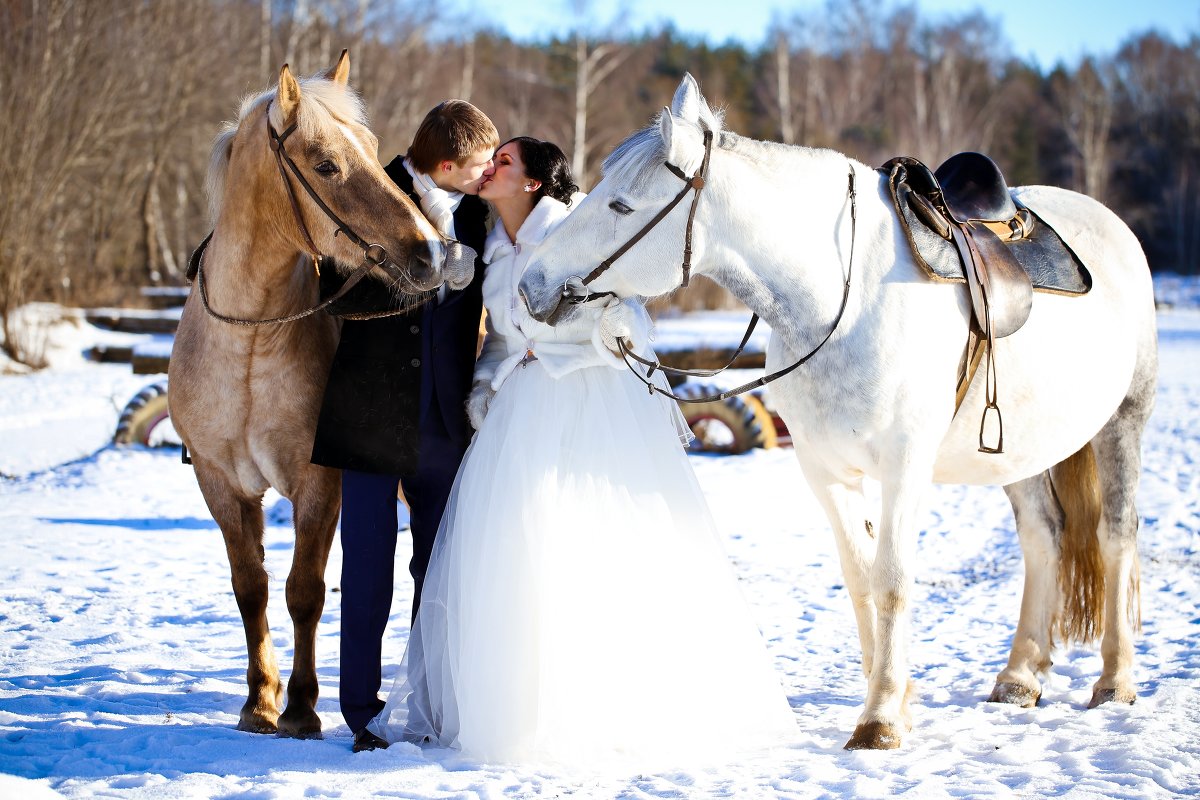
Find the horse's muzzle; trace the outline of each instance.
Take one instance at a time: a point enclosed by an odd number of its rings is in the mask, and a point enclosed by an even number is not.
[[[442,269],[442,276],[445,282],[451,289],[460,290],[468,286],[474,277],[474,270],[477,254],[472,248],[456,240],[449,240],[445,248],[445,258]]]
[[[573,317],[577,309],[570,303],[562,302],[562,295],[558,292],[547,292],[539,293],[534,291],[522,280],[518,288],[518,294],[535,320],[553,326],[564,322]]]

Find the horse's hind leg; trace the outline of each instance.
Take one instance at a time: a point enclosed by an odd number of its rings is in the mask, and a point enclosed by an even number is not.
[[[1093,440],[1102,501],[1098,534],[1105,575],[1104,608],[1104,630],[1101,645],[1103,664],[1102,674],[1094,686],[1089,708],[1111,701],[1133,703],[1136,697],[1136,689],[1132,678],[1134,629],[1140,624],[1139,573],[1137,547],[1138,517],[1135,500],[1141,466],[1141,436],[1153,407],[1156,385],[1157,363],[1152,351],[1142,362],[1129,394],[1117,412]]]
[[[1060,603],[1058,580],[1058,543],[1063,525],[1063,513],[1051,490],[1048,474],[1044,472],[1004,488],[1013,508],[1025,566],[1025,579],[1019,620],[1007,665],[998,676],[989,700],[1032,708],[1041,697],[1041,688],[1038,676],[1051,666],[1052,634]]]
[[[340,472],[312,465],[306,472],[297,491],[293,492],[294,520],[296,535],[292,566],[286,583],[286,598],[294,629],[295,654],[292,671],[287,687],[287,707],[278,720],[279,734],[301,738],[319,738],[321,731],[321,722],[315,710],[319,689],[316,671],[316,632],[323,609],[326,589],[324,576],[340,507]]]
[[[247,671],[248,697],[240,713],[237,729],[257,733],[275,733],[282,700],[282,688],[267,619],[268,577],[264,564],[263,535],[264,526],[261,499],[240,497],[235,488],[223,479],[218,471],[207,467],[197,458],[195,465],[197,479],[208,506],[223,535],[231,570],[232,585],[245,630],[249,662]]]

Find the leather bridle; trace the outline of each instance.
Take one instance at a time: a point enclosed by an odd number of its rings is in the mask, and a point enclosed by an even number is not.
[[[698,202],[706,181],[714,135],[710,129],[704,129],[703,134],[705,151],[698,173],[689,177],[677,166],[668,161],[663,162],[665,167],[684,182],[684,186],[675,197],[635,234],[582,279],[573,275],[563,284],[562,299],[570,304],[580,304],[604,296],[616,296],[614,292],[591,292],[588,286],[605,272],[620,258],[669,215],[690,192],[694,191],[686,225],[682,264],[682,279],[680,287],[688,287],[690,279],[693,228]]]
[[[744,350],[759,320],[759,316],[754,314],[738,347],[726,365],[716,370],[693,370],[668,367],[657,360],[651,361],[640,356],[622,339],[617,340],[618,348],[628,368],[649,390],[683,403],[703,403],[724,400],[770,383],[790,373],[814,357],[830,339],[838,327],[846,309],[850,291],[857,223],[856,202],[857,195],[854,168],[851,164],[848,171],[847,199],[850,203],[851,225],[851,241],[840,308],[828,333],[812,350],[787,367],[735,388],[715,394],[696,397],[683,397],[653,383],[651,379],[655,371],[688,377],[712,377],[729,369]],[[666,168],[686,182],[686,186],[644,227],[583,279],[573,276],[565,282],[562,291],[562,300],[577,305],[602,296],[617,296],[612,292],[591,292],[588,285],[605,271],[669,214],[691,190],[695,190],[685,232],[682,287],[686,287],[689,281],[693,224],[700,192],[705,185],[710,158],[713,135],[710,130],[704,130],[705,154],[699,171],[689,179],[676,165],[665,162]],[[649,367],[644,376],[632,362]]]
[[[258,320],[242,319],[221,314],[212,309],[208,297],[202,271],[203,255],[214,233],[208,234],[189,259],[189,273],[195,275],[204,308],[209,315],[225,323],[243,326],[279,324],[299,320],[326,308],[341,299],[372,269],[392,262],[388,253],[382,245],[368,242],[356,233],[319,195],[286,151],[285,140],[296,130],[297,124],[293,123],[281,133],[277,132],[269,120],[270,102],[266,110],[269,141],[297,223],[309,256],[318,275],[324,256],[314,242],[304,219],[300,205],[288,173],[289,169],[309,196],[335,225],[334,237],[342,233],[363,251],[363,261],[348,277],[338,291],[325,300],[303,311],[284,316]],[[408,312],[415,304],[400,311],[390,311],[371,314],[354,315],[354,318],[367,318]]]
[[[651,361],[636,354],[622,338],[617,340],[618,348],[627,367],[651,391],[687,404],[720,401],[765,385],[790,373],[809,360],[827,343],[840,323],[848,302],[856,233],[856,192],[854,168],[851,164],[848,173],[847,198],[850,202],[851,222],[851,242],[840,308],[829,332],[815,348],[789,366],[733,389],[716,394],[697,397],[682,397],[653,383],[651,379],[655,371],[689,377],[712,377],[729,369],[744,350],[759,320],[759,316],[754,313],[740,344],[727,364],[717,370],[693,370],[668,367],[657,360]],[[614,291],[594,292],[588,286],[600,276],[662,221],[694,190],[685,230],[680,288],[687,287],[690,280],[693,228],[699,197],[706,184],[714,136],[710,129],[703,129],[704,155],[698,171],[689,178],[677,165],[665,160],[663,165],[686,184],[651,220],[585,277],[571,276],[565,281],[561,291],[561,300],[575,306],[605,296],[617,297]],[[644,376],[632,362],[637,362],[649,368]]]

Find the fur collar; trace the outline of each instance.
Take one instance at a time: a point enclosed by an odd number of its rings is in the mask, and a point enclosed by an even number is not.
[[[543,197],[531,212],[518,231],[516,244],[525,247],[531,247],[540,243],[552,229],[565,219],[586,195],[582,193],[576,193],[572,198],[570,207],[549,196]],[[501,220],[497,217],[494,226],[488,235],[485,243],[483,259],[486,264],[490,264],[504,252],[504,248],[511,248],[514,244],[510,239]]]

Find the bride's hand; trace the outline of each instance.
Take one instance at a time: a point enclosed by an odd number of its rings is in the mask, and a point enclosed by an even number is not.
[[[604,307],[601,313],[599,324],[599,329],[601,340],[608,349],[614,352],[619,352],[618,339],[625,339],[628,345],[633,347],[634,313],[626,303],[618,301]]]
[[[481,380],[474,383],[466,405],[467,414],[472,427],[476,430],[480,430],[492,400],[495,395],[495,391],[491,386],[490,381]]]

